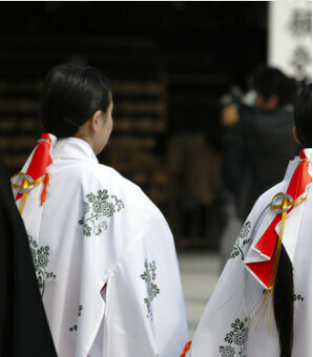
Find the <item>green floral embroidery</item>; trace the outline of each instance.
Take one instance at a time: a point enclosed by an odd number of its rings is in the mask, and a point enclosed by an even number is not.
[[[296,295],[295,293],[294,297],[294,301],[298,301],[296,300],[303,302],[304,301],[304,297],[300,294]]]
[[[73,325],[73,326],[69,328],[69,330],[70,332],[77,331],[78,328],[77,325]],[[83,306],[81,305],[79,305],[78,312],[78,317],[80,317],[83,309]]]
[[[49,263],[49,246],[44,246],[38,247],[38,243],[30,236],[28,236],[30,247],[31,254],[38,283],[38,284],[42,298],[44,294],[46,281],[51,278],[55,279],[56,275],[52,272],[47,272],[46,269]]]
[[[231,259],[238,257],[236,256],[241,256],[241,259],[244,260],[244,255],[243,248],[249,243],[250,243],[251,238],[249,236],[251,229],[251,222],[247,221],[243,226],[239,234],[230,256]]]
[[[156,278],[156,264],[153,260],[150,264],[146,259],[144,265],[145,269],[145,271],[139,276],[146,282],[147,288],[147,295],[148,295],[144,300],[145,303],[147,307],[147,317],[151,317],[153,320],[153,316],[151,308],[151,304],[154,298],[160,293],[160,289],[158,287],[154,282]]]
[[[246,357],[245,352],[246,348],[246,344],[248,337],[248,326],[247,328],[248,317],[241,321],[241,320],[237,318],[234,323],[231,324],[232,330],[225,335],[224,341],[229,344],[225,346],[219,346],[219,352],[222,357],[233,357],[235,356]],[[230,346],[233,345],[235,346]]]
[[[107,221],[98,222],[100,217],[111,217],[115,212],[119,212],[124,206],[123,202],[114,195],[109,196],[107,190],[98,190],[97,196],[93,193],[91,193],[86,195],[87,201],[84,202],[83,207],[83,216],[81,220],[79,220],[79,224],[83,226],[84,235],[89,237],[92,233],[99,236],[102,232],[108,228]],[[109,198],[111,198],[113,202],[109,202]]]
[[[220,346],[220,352],[222,356],[223,357],[231,357],[235,356],[235,351],[233,347],[229,346]]]

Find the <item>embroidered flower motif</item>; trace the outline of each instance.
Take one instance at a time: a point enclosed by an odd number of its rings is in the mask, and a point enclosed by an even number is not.
[[[240,332],[235,335],[234,338],[234,343],[239,346],[243,345],[247,339],[248,334],[247,331],[247,330]]]
[[[89,206],[88,202],[84,202],[83,207],[83,211],[84,215],[89,212],[90,208],[90,204]]]
[[[222,357],[227,356],[234,356],[245,357],[246,343],[248,339],[248,331],[249,331],[247,326],[248,318],[241,320],[237,318],[233,323],[231,323],[232,330],[225,335],[224,341],[229,344],[225,346],[219,346],[219,350]],[[231,344],[235,344],[237,346],[232,347]]]
[[[102,209],[101,205],[101,201],[98,200],[94,202],[93,205],[93,211],[98,214],[101,213]]]
[[[102,211],[103,215],[109,217],[113,216],[114,212],[115,212],[114,205],[112,203],[106,202],[105,202],[102,207]]]
[[[123,202],[113,195],[109,197],[107,190],[98,190],[97,194],[91,193],[87,194],[86,197],[87,201],[84,202],[83,207],[83,217],[79,220],[79,224],[83,226],[84,235],[88,237],[92,235],[99,235],[109,227],[106,221],[102,220],[99,222],[102,217],[111,217],[115,212],[119,212],[124,206]],[[110,197],[114,202],[108,202]]]
[[[37,279],[40,292],[42,297],[45,291],[46,281],[50,278],[56,279],[56,275],[52,272],[47,272],[46,269],[49,263],[49,246],[42,246],[38,248],[38,243],[30,236],[28,236],[32,258]]]
[[[241,256],[241,259],[244,260],[244,247],[250,243],[251,238],[249,237],[251,230],[251,222],[247,221],[243,226],[237,238],[236,242],[230,255],[231,260],[232,259]]]
[[[75,326],[69,328],[69,330],[70,332],[77,331],[77,325],[73,325]]]
[[[91,236],[91,228],[86,224],[83,225],[84,231],[84,235],[89,236]]]
[[[76,324],[71,327],[69,329],[70,332],[73,332],[78,330],[78,326]],[[83,307],[82,305],[79,305],[78,310],[78,314],[77,312],[78,317],[80,317],[82,313]]]
[[[298,301],[296,300],[303,302],[304,301],[304,297],[300,294],[296,295],[295,293],[294,295],[294,301]]]
[[[235,356],[235,351],[233,347],[229,346],[224,346],[226,347],[220,346],[220,352],[222,353],[221,356],[224,357],[231,357]]]
[[[48,259],[49,251],[49,247],[47,246],[45,247],[39,247],[41,248],[37,250],[37,256],[38,266],[42,268],[48,267],[47,266],[49,261]]]
[[[144,264],[145,270],[140,276],[146,283],[147,287],[147,294],[148,296],[144,299],[147,309],[148,312],[146,316],[151,318],[152,320],[153,318],[152,310],[151,308],[151,304],[154,298],[160,293],[160,289],[158,287],[154,282],[156,279],[156,264],[154,260],[150,263],[149,264],[147,260],[146,259]]]
[[[250,233],[251,227],[252,227],[251,222],[246,222],[244,226],[242,228],[239,234],[239,238],[244,239],[248,237]]]

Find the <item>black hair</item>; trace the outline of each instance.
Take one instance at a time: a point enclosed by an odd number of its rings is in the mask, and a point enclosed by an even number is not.
[[[294,119],[297,130],[298,137],[302,145],[306,148],[312,148],[312,83],[305,87],[300,94],[297,100],[294,113]]]
[[[278,332],[281,352],[280,353],[280,357],[291,357],[292,353],[293,339],[293,327],[294,305],[294,292],[293,269],[291,261],[283,245],[282,244],[278,267],[276,281],[274,288],[274,314]]]
[[[274,312],[276,324],[279,335],[280,346],[281,350],[280,357],[291,357],[292,353],[293,339],[293,328],[294,306],[294,292],[293,269],[291,261],[283,245],[282,247],[278,267],[276,281],[274,288]],[[306,147],[311,147],[312,143],[312,84],[310,84],[302,91],[297,101],[295,109],[295,123],[297,130],[299,139],[302,145]]]
[[[45,79],[40,103],[40,115],[45,131],[55,135],[60,138],[65,137],[69,137],[75,135],[80,127],[98,110],[106,112],[110,102],[110,81],[97,70],[88,66],[69,63],[65,63],[55,67],[50,71]]]
[[[287,104],[294,103],[295,91],[296,88],[294,80],[290,79],[283,74],[279,69],[270,67],[259,67],[255,72],[250,79],[251,86],[258,92],[262,95],[265,100],[269,99],[272,95],[276,95],[279,99],[279,106]]]
[[[294,319],[294,291],[293,268],[292,263],[284,246],[282,245],[278,264],[276,280],[274,287],[274,298],[273,303],[275,320],[279,337],[280,349],[280,357],[292,357],[293,341],[293,333],[294,329],[293,325]],[[301,92],[301,93],[297,101],[295,109],[295,123],[298,133],[299,139],[305,147],[311,147],[312,141],[312,83]],[[270,89],[267,93],[271,93]],[[263,79],[267,77],[264,75]]]

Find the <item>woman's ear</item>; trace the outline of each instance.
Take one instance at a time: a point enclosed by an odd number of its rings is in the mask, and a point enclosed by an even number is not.
[[[89,127],[92,132],[96,132],[97,131],[99,127],[99,123],[101,119],[102,113],[102,111],[101,110],[97,110],[89,120]]]
[[[301,145],[301,143],[298,137],[298,135],[297,130],[295,125],[293,128],[293,135],[297,143]]]

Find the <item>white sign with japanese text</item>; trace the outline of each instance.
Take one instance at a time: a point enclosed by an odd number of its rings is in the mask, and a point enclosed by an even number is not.
[[[306,78],[311,78],[312,72],[312,1],[271,1],[269,4],[269,40],[268,63],[271,66],[277,67],[290,76],[294,77],[299,80]]]

